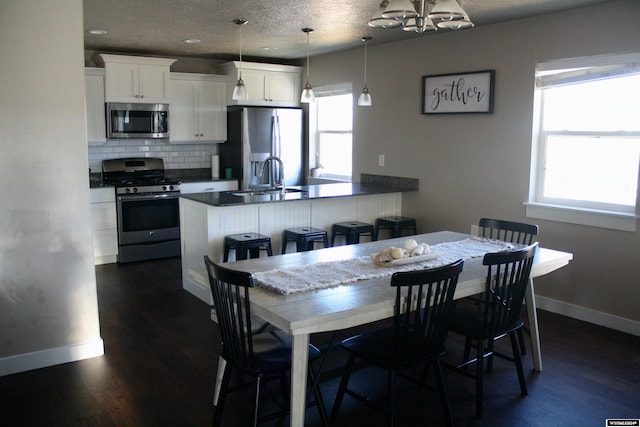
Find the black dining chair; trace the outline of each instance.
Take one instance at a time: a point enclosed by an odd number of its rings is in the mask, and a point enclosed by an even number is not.
[[[281,417],[288,414],[289,402],[287,373],[291,368],[291,335],[275,329],[253,334],[249,289],[255,286],[252,274],[226,268],[213,262],[209,257],[204,256],[222,341],[222,356],[226,362],[213,423],[214,427],[220,425],[226,399],[228,393],[254,386],[252,425],[257,426],[259,422]],[[274,379],[279,379],[284,400],[280,404],[282,411],[259,417],[260,401],[264,398],[263,383]],[[311,368],[308,369],[309,380],[323,424],[329,425],[322,397]],[[231,387],[231,375],[233,371],[252,378],[252,382]],[[315,347],[309,344],[309,359],[314,360],[320,358],[321,352]]]
[[[531,245],[537,236],[539,229],[539,225],[489,218],[481,218],[478,223],[479,231],[479,236],[491,239],[499,240],[516,244],[527,245]],[[517,331],[522,355],[526,354],[526,349],[524,336],[524,332],[530,335],[530,332],[526,325]],[[488,367],[489,371],[491,368],[492,359],[489,358]]]
[[[456,366],[456,371],[476,379],[476,419],[482,418],[483,398],[483,359],[495,356],[515,363],[522,395],[527,396],[527,390],[516,331],[523,327],[520,315],[535,253],[538,246],[537,242],[527,247],[509,251],[485,254],[482,264],[487,266],[485,289],[480,298],[480,307],[456,307],[453,311],[449,331],[465,336],[465,346],[462,364]],[[510,336],[512,356],[495,351],[493,344],[495,339],[506,335]],[[475,359],[470,358],[471,342],[475,342],[477,351]],[[476,363],[476,374],[466,371],[466,366]]]
[[[480,218],[478,225],[479,231],[478,236],[518,244],[527,245],[531,245],[538,233],[539,229],[538,225],[503,220],[488,218]]]
[[[397,380],[399,376],[422,386],[426,385],[426,376],[430,367],[433,369],[446,424],[453,425],[453,419],[447,396],[439,358],[443,353],[449,318],[453,305],[453,299],[459,275],[463,269],[464,262],[459,260],[449,265],[433,269],[394,273],[391,278],[391,286],[396,288],[393,322],[393,326],[385,329],[348,338],[340,344],[350,354],[338,390],[331,416],[332,421],[336,419],[345,393],[361,401],[367,402],[373,400],[347,387],[357,358],[388,372],[387,394],[388,402],[388,424],[393,427],[396,423],[398,410],[397,393]],[[407,375],[408,371],[419,367],[421,374],[417,379]]]

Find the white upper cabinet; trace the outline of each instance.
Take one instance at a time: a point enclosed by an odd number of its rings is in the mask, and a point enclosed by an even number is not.
[[[247,62],[242,62],[242,77],[248,92],[249,100],[238,101],[232,100],[232,93],[237,81],[240,62],[229,62],[218,66],[220,71],[228,76],[227,99],[228,105],[246,105],[269,106],[296,107],[300,105],[299,101],[301,90],[301,67],[284,65]]]
[[[222,142],[226,141],[227,135],[226,110],[226,94],[227,88],[226,77],[200,74],[176,73],[171,73],[170,92],[170,143],[201,143]]]
[[[89,145],[106,143],[105,110],[104,85],[104,70],[100,68],[85,68],[86,111],[86,121],[87,141]]]
[[[119,55],[101,54],[97,56],[103,61],[105,69],[105,102],[145,103],[169,103],[169,95],[170,65],[177,60],[173,59],[138,57]]]

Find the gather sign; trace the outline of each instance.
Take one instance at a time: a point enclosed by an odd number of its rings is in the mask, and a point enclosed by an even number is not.
[[[476,72],[423,76],[422,114],[463,113],[493,113],[493,104],[495,69]]]

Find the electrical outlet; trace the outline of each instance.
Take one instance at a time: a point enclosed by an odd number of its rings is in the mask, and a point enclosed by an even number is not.
[[[384,167],[385,163],[385,155],[383,154],[379,154],[379,161],[378,163],[380,167]]]

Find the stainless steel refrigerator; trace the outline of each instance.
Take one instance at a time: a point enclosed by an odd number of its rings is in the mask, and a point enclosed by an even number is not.
[[[231,178],[239,180],[239,189],[245,189],[275,186],[279,179],[280,168],[277,162],[267,162],[263,175],[259,176],[266,158],[276,156],[282,160],[284,167],[284,186],[304,185],[304,179],[303,118],[303,111],[297,108],[243,107],[229,106],[227,116],[227,141],[219,146],[219,159],[221,173],[224,177],[225,170],[231,168]]]

